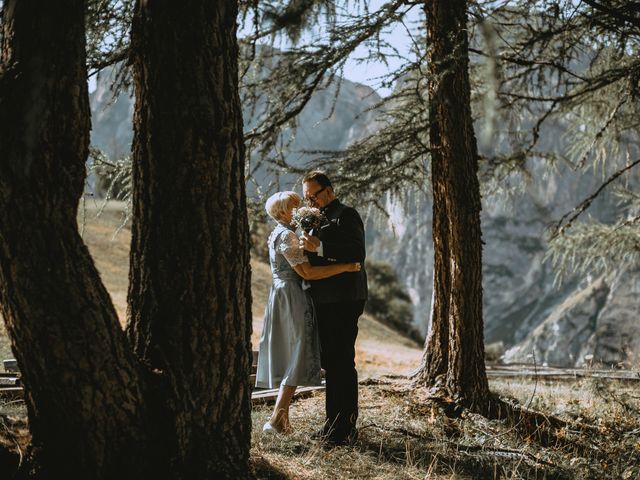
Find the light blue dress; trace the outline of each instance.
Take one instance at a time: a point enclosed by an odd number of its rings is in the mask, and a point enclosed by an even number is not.
[[[272,284],[265,310],[263,329],[259,347],[256,380],[256,388],[277,388],[282,384],[290,386],[309,386],[321,384],[320,371],[320,352],[318,330],[311,297],[302,287],[302,279],[291,267],[308,261],[299,245],[298,238],[292,229],[279,223],[268,238],[270,264],[272,273]]]

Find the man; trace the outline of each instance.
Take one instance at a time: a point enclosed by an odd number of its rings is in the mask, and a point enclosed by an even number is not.
[[[302,235],[300,244],[308,253],[310,265],[326,265],[345,262],[361,262],[361,271],[344,273],[326,279],[311,281],[310,291],[314,302],[319,328],[322,366],[326,373],[326,419],[323,429],[318,435],[330,446],[350,444],[357,438],[356,423],[358,415],[358,380],[355,365],[355,343],[358,330],[357,323],[367,299],[367,279],[364,267],[365,253],[365,241],[364,226],[360,216],[356,210],[341,203],[336,197],[329,179],[322,171],[312,171],[303,177],[303,195],[309,205],[320,209],[329,221],[317,231]]]

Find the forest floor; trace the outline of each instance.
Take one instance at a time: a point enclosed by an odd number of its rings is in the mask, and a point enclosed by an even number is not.
[[[581,378],[547,379],[540,377],[490,377],[490,390],[510,404],[523,407],[526,414],[490,419],[465,411],[453,417],[430,399],[426,390],[410,381],[409,374],[420,364],[421,346],[365,315],[359,325],[356,360],[360,378],[359,437],[355,445],[326,450],[308,436],[318,429],[324,416],[324,393],[320,391],[294,401],[290,410],[294,433],[287,436],[264,436],[260,430],[271,413],[272,404],[255,405],[253,410],[252,461],[258,478],[317,479],[473,479],[479,478],[584,479],[640,479],[640,380],[619,380],[603,378]],[[123,323],[125,318],[130,234],[127,225],[114,236],[115,228],[122,223],[122,205],[111,203],[99,218],[95,217],[96,206],[88,203],[84,222],[84,236]],[[13,452],[24,449],[29,440],[24,403],[20,400],[0,400],[0,444]],[[257,349],[262,323],[262,315],[270,283],[269,265],[256,259],[252,261],[253,293],[253,346]],[[2,321],[0,324],[0,358],[12,358]],[[3,459],[0,448],[0,478],[6,478],[2,470]]]

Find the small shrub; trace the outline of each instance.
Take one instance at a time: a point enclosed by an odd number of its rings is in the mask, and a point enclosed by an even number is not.
[[[132,159],[131,155],[126,155],[114,160],[110,159],[105,153],[94,147],[90,147],[91,164],[88,168],[88,174],[95,176],[95,191],[93,192],[96,197],[108,200],[112,199],[121,200],[127,203],[131,203],[132,185]]]
[[[269,263],[269,255],[267,241],[270,233],[274,225],[268,216],[264,208],[264,203],[249,199],[247,205],[249,222],[250,236],[250,246],[252,256],[265,262]]]
[[[423,338],[413,324],[413,306],[410,297],[400,282],[397,274],[391,265],[381,262],[367,260],[365,264],[368,278],[369,296],[364,311],[374,316],[383,323],[418,343],[422,344]]]

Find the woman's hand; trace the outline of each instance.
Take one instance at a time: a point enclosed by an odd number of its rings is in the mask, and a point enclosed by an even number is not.
[[[361,264],[357,262],[358,263],[351,263],[345,264],[345,272],[357,272],[361,270]]]
[[[320,245],[320,239],[305,232],[301,236],[299,240],[300,247],[304,250],[311,252],[316,252]]]

